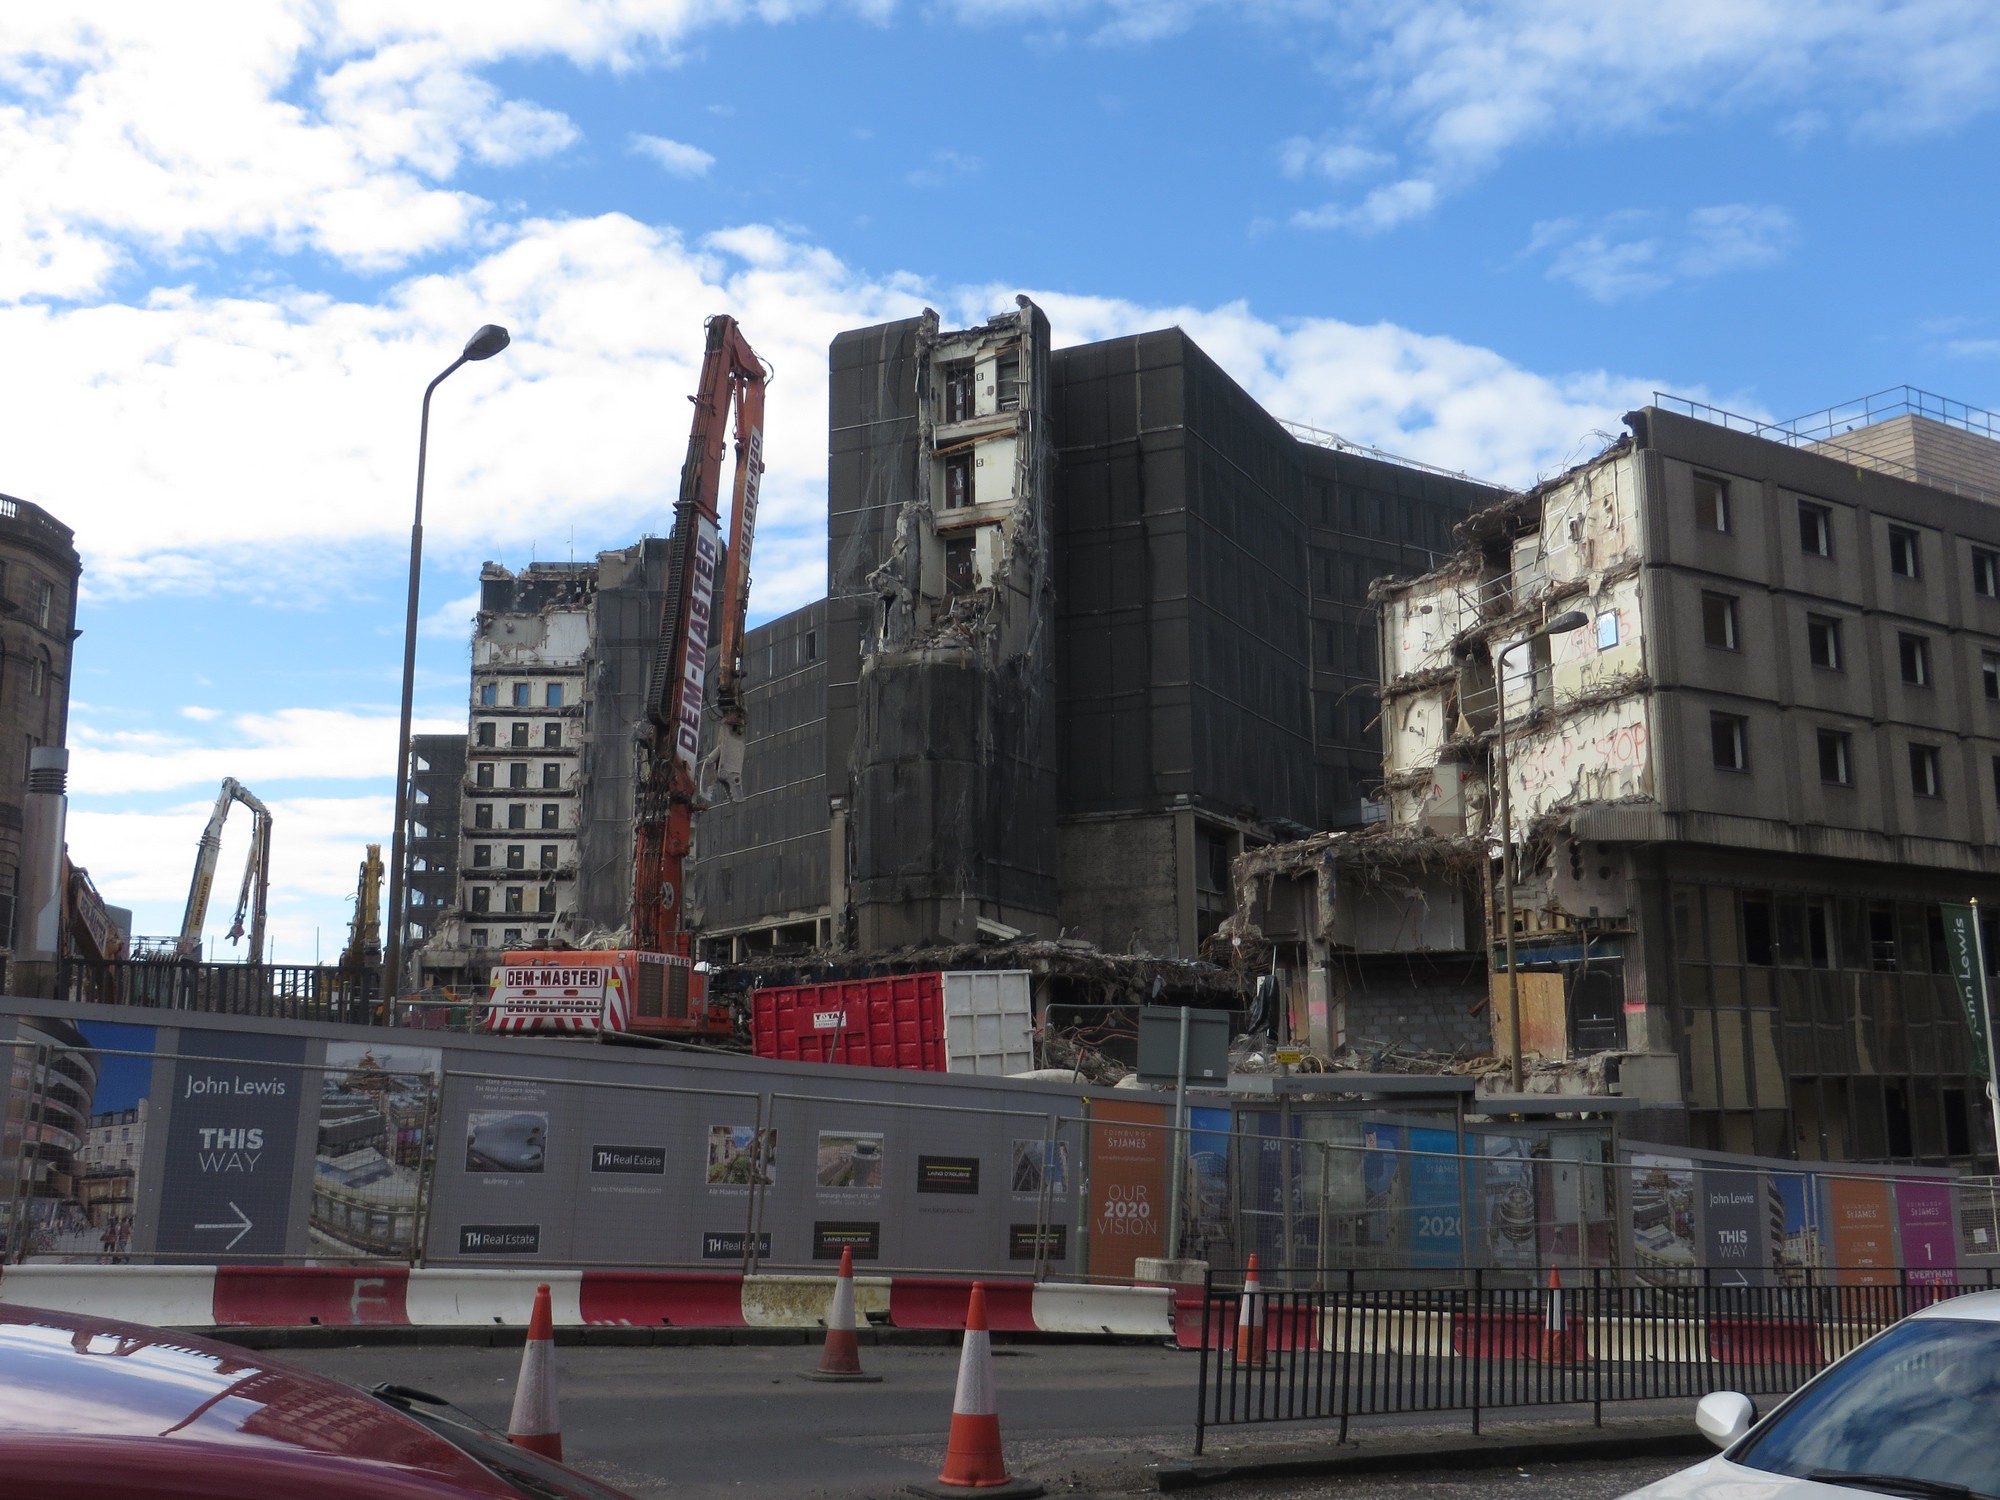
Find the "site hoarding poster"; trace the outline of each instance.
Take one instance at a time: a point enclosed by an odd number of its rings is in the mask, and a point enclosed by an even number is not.
[[[1305,1117],[1294,1113],[1290,1118],[1289,1145],[1282,1134],[1285,1116],[1276,1112],[1260,1112],[1249,1116],[1256,1128],[1255,1183],[1251,1217],[1253,1247],[1264,1265],[1279,1266],[1317,1260],[1318,1216],[1306,1196]],[[1288,1194],[1293,1242],[1288,1255],[1285,1239]]]
[[[295,1148],[298,1136],[305,1043],[304,1038],[186,1029],[181,1032],[182,1055],[173,1075],[156,1243],[159,1253],[208,1258],[282,1255],[288,1248]]]
[[[1783,1284],[1802,1285],[1820,1264],[1820,1238],[1816,1211],[1819,1197],[1813,1173],[1772,1171],[1766,1174],[1767,1208],[1772,1234],[1774,1266]]]
[[[1693,1161],[1687,1158],[1635,1152],[1627,1157],[1632,1240],[1636,1267],[1643,1271],[1674,1272],[1692,1269],[1697,1263],[1695,1220],[1696,1179]]]
[[[1479,1136],[1481,1160],[1478,1164],[1478,1203],[1480,1218],[1481,1248],[1487,1265],[1498,1267],[1533,1266],[1538,1258],[1537,1232],[1539,1221],[1531,1137],[1492,1134]]]
[[[1184,1245],[1185,1255],[1223,1265],[1234,1261],[1229,1195],[1232,1110],[1213,1108],[1189,1108],[1189,1143],[1188,1196],[1191,1201],[1188,1212],[1189,1228]]]
[[[1822,1179],[1833,1268],[1838,1285],[1892,1285],[1898,1280],[1894,1222],[1889,1182],[1883,1178],[1827,1177]]]
[[[1136,1259],[1158,1257],[1163,1253],[1167,1148],[1166,1107],[1158,1104],[1094,1099],[1090,1102],[1089,1275],[1130,1279]]]
[[[1361,1209],[1355,1240],[1358,1248],[1383,1252],[1399,1246],[1398,1188],[1403,1179],[1402,1128],[1394,1124],[1363,1122],[1361,1129],[1360,1179],[1359,1186]],[[1333,1205],[1344,1205],[1353,1201],[1353,1193],[1344,1190],[1343,1171],[1353,1153],[1338,1152],[1332,1176]]]
[[[1406,1166],[1410,1229],[1410,1258],[1413,1265],[1431,1267],[1458,1266],[1464,1264],[1463,1202],[1458,1138],[1453,1131],[1409,1126],[1406,1133],[1410,1152]]]
[[[153,1026],[85,1020],[76,1027],[89,1045],[88,1066],[79,1071],[91,1078],[91,1095],[86,1102],[87,1134],[77,1155],[80,1170],[67,1180],[67,1191],[24,1201],[27,1239],[22,1252],[29,1261],[72,1264],[123,1260],[130,1254],[141,1202],[157,1202],[156,1183],[143,1182],[146,1128],[154,1113],[151,1102],[157,1034]],[[17,1085],[10,1100],[10,1111],[18,1105],[20,1121],[8,1118],[13,1149],[3,1159],[19,1159],[19,1130],[35,1117],[33,1046],[14,1048],[13,1070]],[[31,1042],[38,1033],[27,1030],[21,1039]],[[77,1075],[65,1072],[73,1090]]]
[[[330,1040],[326,1045],[318,1098],[314,1188],[309,1220],[309,1245],[316,1254],[407,1259],[414,1248],[423,1179],[434,1150],[430,1135],[442,1055],[437,1048]]]
[[[1941,1179],[1903,1178],[1895,1180],[1894,1191],[1902,1265],[1907,1268],[1909,1281],[1914,1284],[1951,1285],[1957,1282],[1957,1244],[1953,1226],[1952,1193],[1949,1182]]]
[[[576,1112],[559,1079],[475,1078],[457,1092],[455,1124],[441,1153],[431,1216],[434,1253],[476,1257],[562,1257],[570,1254],[578,1210]]]
[[[1730,1170],[1713,1163],[1705,1163],[1700,1173],[1702,1215],[1701,1224],[1708,1265],[1741,1278],[1726,1280],[1724,1284],[1762,1284],[1766,1263],[1764,1226],[1767,1218],[1760,1174],[1753,1170]]]

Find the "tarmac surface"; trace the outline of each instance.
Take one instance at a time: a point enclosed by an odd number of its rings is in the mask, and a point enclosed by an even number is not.
[[[1588,1409],[1485,1415],[1482,1438],[1472,1438],[1469,1413],[1440,1413],[1355,1424],[1344,1448],[1331,1424],[1293,1423],[1211,1429],[1203,1459],[1192,1458],[1196,1368],[1192,1355],[1151,1345],[1042,1344],[996,1347],[995,1372],[1009,1469],[1046,1485],[1053,1496],[1138,1494],[1191,1487],[1199,1497],[1287,1500],[1294,1496],[1461,1500],[1502,1493],[1582,1500],[1617,1496],[1696,1460],[1689,1402],[1606,1408],[1606,1430],[1593,1429]],[[825,1385],[797,1378],[817,1362],[818,1349],[805,1345],[668,1347],[568,1345],[555,1349],[566,1454],[573,1465],[638,1497],[716,1500],[767,1495],[829,1500],[887,1497],[936,1474],[942,1461],[958,1362],[956,1347],[888,1345],[862,1348],[863,1367],[886,1378],[878,1385]],[[497,1425],[505,1426],[519,1363],[519,1347],[369,1345],[286,1349],[282,1358],[363,1387],[388,1380],[432,1392]],[[1376,1473],[1299,1473],[1331,1462],[1364,1464]]]

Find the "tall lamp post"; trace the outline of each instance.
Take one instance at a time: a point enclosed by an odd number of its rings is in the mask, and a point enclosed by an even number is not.
[[[1495,660],[1495,687],[1498,704],[1497,745],[1500,816],[1502,839],[1502,903],[1509,1012],[1509,1059],[1512,1091],[1518,1094],[1523,1089],[1521,1035],[1515,930],[1513,918],[1513,848],[1507,746],[1505,659],[1510,652],[1535,640],[1576,630],[1590,623],[1588,615],[1578,609],[1563,613],[1501,649]]]
[[[384,1004],[392,1004],[400,981],[405,925],[403,904],[406,827],[408,818],[411,763],[410,748],[420,584],[423,503],[429,415],[432,395],[440,384],[465,363],[487,359],[507,348],[511,338],[505,328],[490,323],[478,329],[465,345],[459,357],[428,384],[422,401],[414,515],[411,536],[395,795],[383,978]]]

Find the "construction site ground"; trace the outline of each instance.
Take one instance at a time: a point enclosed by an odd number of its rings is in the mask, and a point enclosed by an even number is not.
[[[1408,1500],[1513,1493],[1584,1500],[1617,1496],[1712,1452],[1693,1432],[1690,1402],[1607,1406],[1604,1428],[1593,1427],[1589,1408],[1484,1414],[1478,1438],[1466,1412],[1358,1420],[1342,1446],[1336,1424],[1296,1423],[1211,1428],[1204,1457],[1192,1456],[1197,1356],[1153,1344],[998,1344],[995,1365],[1006,1451],[1013,1472],[1039,1481],[1056,1497],[1181,1493],[1201,1497],[1380,1496]],[[864,1367],[885,1378],[877,1385],[828,1385],[801,1380],[819,1351],[805,1343],[689,1346],[563,1345],[556,1352],[566,1458],[584,1470],[637,1496],[705,1500],[766,1495],[822,1500],[886,1497],[936,1475],[942,1460],[959,1358],[953,1343],[864,1345]],[[505,1426],[520,1358],[517,1332],[512,1346],[346,1344],[286,1349],[284,1358],[363,1387],[389,1380],[444,1396],[478,1417]]]

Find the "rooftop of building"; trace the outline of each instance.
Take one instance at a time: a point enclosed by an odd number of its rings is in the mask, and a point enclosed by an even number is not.
[[[1653,405],[1666,410],[1948,492],[2000,504],[2000,414],[1909,385],[1902,384],[1787,420],[1773,422],[1734,413],[1704,402],[1656,391]]]
[[[42,543],[45,547],[65,552],[74,560],[75,555],[73,530],[37,504],[0,493],[0,534],[10,534],[18,539]]]

